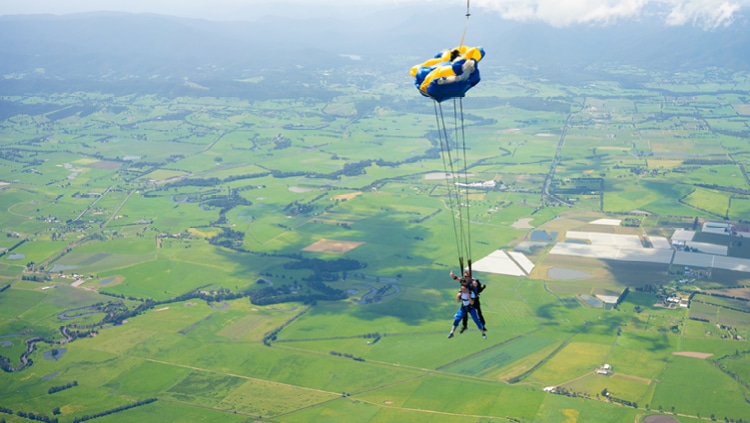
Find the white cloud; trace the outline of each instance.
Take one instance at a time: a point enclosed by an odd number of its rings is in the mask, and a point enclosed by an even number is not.
[[[694,0],[692,1],[673,2],[671,11],[666,18],[666,23],[673,26],[682,25],[689,23],[711,29],[731,24],[734,20],[740,8],[739,4],[726,1],[702,1]]]
[[[636,20],[644,16],[657,14],[668,25],[681,25],[690,24],[709,29],[730,25],[736,18],[743,4],[747,6],[750,0],[475,0],[471,5],[497,12],[504,19],[523,21],[541,21],[556,27],[562,27],[578,24],[592,24],[605,25],[626,20]]]

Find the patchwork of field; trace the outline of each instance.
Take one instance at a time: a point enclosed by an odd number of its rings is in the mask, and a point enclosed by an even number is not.
[[[639,74],[650,83],[618,82],[627,69],[601,68],[601,82],[575,86],[489,68],[482,92],[466,99],[469,147],[457,161],[469,183],[493,182],[466,192],[470,208],[451,197],[447,170],[435,138],[433,106],[395,75],[377,100],[350,81],[327,86],[321,98],[166,98],[150,95],[5,96],[19,111],[0,122],[0,197],[2,201],[0,255],[0,392],[1,420],[20,423],[29,412],[71,422],[102,413],[102,421],[342,422],[419,421],[442,422],[640,422],[649,414],[667,414],[684,423],[714,416],[736,421],[748,415],[750,338],[750,249],[740,235],[702,231],[698,223],[747,214],[747,180],[736,176],[748,166],[745,135],[722,117],[744,108],[749,79],[705,81],[722,75],[709,70],[681,75],[689,89],[660,83],[662,75]],[[467,331],[447,339],[457,311],[456,284],[447,274],[460,271],[456,241],[459,219],[471,222],[472,270],[486,287],[480,297],[489,337],[484,340],[471,320]],[[695,125],[698,97],[722,110],[708,125]],[[47,115],[79,101],[92,106],[91,114],[52,119]],[[693,298],[689,308],[666,306],[664,287]],[[700,153],[722,156],[721,162],[695,160]]]

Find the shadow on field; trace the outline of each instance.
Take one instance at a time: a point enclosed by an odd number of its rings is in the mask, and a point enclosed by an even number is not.
[[[658,335],[654,334],[646,334],[632,333],[632,332],[627,335],[639,344],[640,347],[651,352],[670,351],[674,350],[674,346],[669,343],[669,337],[665,334]]]
[[[545,320],[545,325],[552,326],[559,326],[561,321],[563,322],[571,320],[571,313],[575,313],[575,310],[579,309],[581,305],[576,298],[571,298],[566,297],[562,298],[556,298],[556,301],[547,303],[540,306],[536,306],[535,310],[537,318]]]
[[[445,309],[444,305],[430,305],[423,302],[396,299],[392,301],[371,305],[364,307],[359,307],[353,311],[352,315],[362,320],[369,321],[384,317],[391,317],[398,318],[400,321],[409,326],[419,326],[428,322],[434,321],[436,316],[445,316],[446,322],[452,319],[455,310],[445,313]],[[446,327],[450,324],[446,323]]]
[[[610,274],[614,277],[615,281],[624,288],[627,287],[632,289],[642,287],[646,285],[660,285],[669,283],[675,276],[668,274],[668,264],[638,262],[636,265],[632,262],[607,260],[602,260]]]
[[[444,251],[450,251],[453,234],[444,235],[436,234],[432,227],[450,218],[446,210],[425,216],[416,214],[412,211],[403,212],[385,205],[378,208],[368,208],[371,213],[344,227],[320,222],[333,221],[338,207],[351,207],[356,210],[360,205],[351,203],[364,200],[357,198],[348,200],[343,206],[330,206],[329,195],[316,195],[318,199],[311,202],[315,211],[326,207],[326,213],[319,216],[295,230],[310,235],[312,231],[321,231],[317,225],[324,225],[325,236],[291,236],[289,240],[302,239],[316,241],[321,239],[363,242],[363,245],[343,253],[303,251],[310,243],[290,245],[283,250],[273,252],[216,250],[224,259],[236,263],[238,270],[232,275],[244,279],[258,277],[267,272],[275,273],[273,288],[297,284],[300,288],[295,289],[296,301],[303,301],[305,297],[318,296],[327,292],[318,285],[315,290],[305,279],[314,277],[315,273],[311,267],[298,266],[286,275],[279,262],[294,265],[315,260],[332,263],[331,269],[320,266],[325,272],[318,279],[334,290],[347,290],[346,285],[339,280],[331,281],[330,276],[341,278],[345,274],[363,273],[378,289],[391,278],[400,287],[417,287],[410,284],[423,284],[429,277],[406,274],[382,275],[382,268],[399,269],[427,269],[434,266],[437,258],[420,255],[424,251],[438,251],[443,257],[443,250],[431,248],[430,244],[447,245]],[[443,315],[450,320],[455,312],[452,300],[454,284],[447,276],[447,270],[444,278],[446,287],[451,287],[451,295],[431,303],[432,298],[412,300],[406,299],[400,294],[382,301],[356,307],[351,311],[353,316],[368,321],[381,317],[396,317],[409,326],[417,326]],[[341,259],[362,263],[362,269],[335,269],[335,262]],[[411,193],[393,194],[394,204],[398,204]],[[349,210],[341,210],[341,215],[353,215]],[[447,302],[452,309],[447,313],[443,313]],[[250,287],[255,288],[253,281],[249,279]],[[307,225],[316,225],[308,231]],[[246,233],[245,238],[249,238],[252,234]],[[381,283],[373,282],[379,277]],[[318,297],[315,301],[325,301]]]
[[[543,305],[536,308],[536,316],[540,319],[546,320],[545,324],[552,326],[556,326],[560,324],[556,321],[564,316],[562,310],[563,306],[558,303],[548,303]]]
[[[605,314],[596,320],[590,322],[587,332],[594,334],[608,336],[608,335],[617,336],[618,330],[626,326],[628,321],[633,318],[623,314],[617,314],[616,310],[611,313]]]

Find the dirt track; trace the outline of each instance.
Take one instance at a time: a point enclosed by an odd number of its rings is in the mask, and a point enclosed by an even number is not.
[[[675,355],[694,358],[705,359],[712,356],[714,354],[709,353],[691,352],[674,352],[671,354]]]

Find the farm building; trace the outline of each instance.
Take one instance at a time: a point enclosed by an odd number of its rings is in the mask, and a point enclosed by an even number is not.
[[[703,232],[728,235],[732,233],[732,225],[728,223],[720,222],[712,222],[708,221],[703,224],[702,229]]]
[[[612,370],[612,368],[609,364],[605,364],[603,365],[597,369],[596,373],[602,375],[609,375]]]

